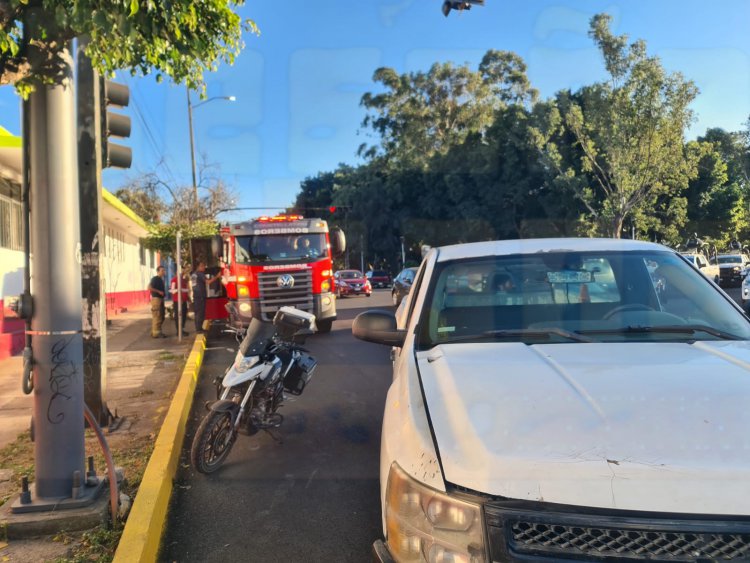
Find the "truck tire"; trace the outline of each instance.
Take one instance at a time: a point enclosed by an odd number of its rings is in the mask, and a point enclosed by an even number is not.
[[[317,328],[319,333],[329,333],[331,330],[333,321],[330,319],[323,320],[317,321]]]

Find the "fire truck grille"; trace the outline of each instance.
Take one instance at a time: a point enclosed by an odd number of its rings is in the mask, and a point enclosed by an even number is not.
[[[313,312],[312,279],[312,270],[299,270],[277,273],[260,273],[258,276],[262,318],[270,321],[281,306],[291,306],[309,312]],[[291,276],[294,283],[290,284],[287,276]]]

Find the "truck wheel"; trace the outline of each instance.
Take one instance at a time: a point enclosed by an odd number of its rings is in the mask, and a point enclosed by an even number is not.
[[[331,331],[332,327],[332,323],[333,321],[329,319],[325,320],[323,320],[317,321],[317,328],[319,333],[328,333]]]

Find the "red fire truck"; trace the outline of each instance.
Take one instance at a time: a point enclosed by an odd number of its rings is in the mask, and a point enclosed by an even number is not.
[[[223,268],[223,288],[217,284],[208,291],[206,319],[226,319],[228,314],[224,305],[228,302],[234,303],[242,323],[247,325],[252,317],[270,321],[281,306],[292,306],[315,314],[318,332],[329,332],[336,317],[336,311],[333,282],[333,257],[345,252],[345,235],[339,228],[329,229],[326,221],[318,218],[304,218],[299,215],[280,215],[271,217],[262,217],[246,222],[229,225],[221,228],[222,245],[218,244],[218,239],[204,241],[203,250],[199,240],[193,244],[194,260],[196,251],[207,258],[208,270]]]

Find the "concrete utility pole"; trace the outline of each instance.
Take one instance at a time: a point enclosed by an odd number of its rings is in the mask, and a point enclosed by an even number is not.
[[[35,428],[35,493],[30,502],[20,499],[22,505],[40,505],[36,510],[49,510],[54,507],[64,508],[64,499],[74,499],[84,487],[77,488],[85,478],[83,359],[82,333],[79,210],[74,82],[70,43],[60,46],[60,58],[63,62],[56,85],[37,85],[27,104],[29,129],[22,142],[28,144],[29,157],[31,224],[31,251],[33,258],[32,282],[34,306],[30,333],[32,337],[34,395],[33,416]],[[54,22],[39,5],[24,22],[24,31],[33,67],[40,68],[43,57],[28,40],[46,37],[43,42],[49,44],[54,38]]]
[[[80,201],[81,274],[83,309],[84,400],[100,426],[108,426],[114,418],[108,408],[103,396],[106,392],[106,354],[106,307],[102,306],[102,289],[101,285],[103,234],[100,230],[101,220],[100,206],[102,189],[101,179],[102,161],[101,123],[102,99],[99,76],[84,52],[89,39],[80,39],[77,44],[76,60],[77,64],[76,86],[77,91],[78,142],[79,197]]]

